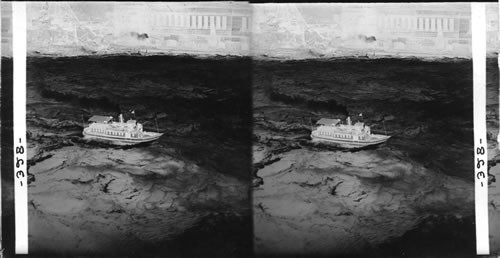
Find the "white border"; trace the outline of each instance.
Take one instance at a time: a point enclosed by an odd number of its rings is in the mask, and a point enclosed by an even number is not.
[[[14,167],[13,171],[14,175],[15,221],[15,254],[28,254],[28,199],[27,168],[26,164],[27,160],[26,137],[26,2],[12,2],[13,40],[13,102],[14,156]],[[23,171],[24,175],[19,177],[19,170]],[[22,152],[16,151],[20,147],[24,148]],[[24,162],[18,162],[21,158]],[[20,166],[15,166],[17,162]]]
[[[26,164],[27,158],[26,151],[26,2],[12,2],[13,32],[13,52],[14,74],[13,104],[14,116],[14,166],[18,159],[23,159],[24,163],[14,169],[15,209],[15,254],[28,254],[28,215],[27,168]],[[486,30],[485,7],[484,3],[471,3],[472,23],[472,42],[474,89],[474,127],[475,157],[474,161],[476,229],[477,255],[489,255],[489,247],[488,203],[488,191],[487,178],[478,178],[477,173],[481,171],[487,174],[487,165],[477,168],[477,160],[482,159],[487,162],[486,127]],[[475,149],[483,145],[485,150],[484,154],[479,155]],[[17,178],[15,173],[20,169],[24,172],[25,176]],[[23,146],[25,151],[21,154],[16,152],[17,146]]]
[[[0,180],[0,218],[3,210],[2,205],[2,185]],[[2,237],[0,237],[0,255],[1,257],[3,253]],[[0,38],[2,38],[2,32],[1,28],[2,22],[1,16],[0,19]],[[3,50],[1,44],[0,45],[0,58],[3,56],[2,53]],[[0,219],[0,229],[3,228],[2,220]],[[0,3],[0,15],[2,11],[2,3]],[[0,72],[1,70],[1,60],[0,62]],[[0,85],[1,83],[1,78],[0,80]],[[1,105],[0,103],[0,107],[1,109]],[[1,231],[0,234],[2,233]]]
[[[488,194],[487,157],[486,120],[486,14],[485,3],[471,3],[472,27],[473,85],[474,115],[474,158],[475,198],[476,246],[476,251],[478,255],[489,255],[489,234],[488,211]]]

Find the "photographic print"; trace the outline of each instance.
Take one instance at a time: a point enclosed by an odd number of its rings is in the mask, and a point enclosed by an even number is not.
[[[27,140],[28,146],[29,254],[74,255],[95,254],[159,257],[245,257],[252,253],[250,192],[251,168],[251,60],[248,56],[251,9],[248,4],[224,2],[213,3],[65,2],[27,3]]]
[[[254,5],[252,48],[254,55],[253,89],[254,123],[254,187],[253,196],[255,253],[263,257],[277,257],[291,255],[354,255],[384,257],[469,257],[475,255],[473,130],[473,84],[471,50],[471,12],[469,3],[386,4],[268,4]],[[498,99],[496,52],[498,48],[498,18],[489,16],[489,90],[489,98]]]
[[[1,68],[2,214],[0,257],[10,257],[25,251],[18,244],[27,240],[29,256],[182,257],[475,257],[487,235],[477,234],[476,229],[489,226],[489,254],[500,255],[500,195],[499,62],[499,3],[485,3],[486,51],[486,113],[475,103],[482,82],[478,68],[478,37],[478,11],[484,6],[467,3],[272,3],[225,2],[76,2],[1,2],[2,56]],[[484,224],[475,203],[484,196],[474,190],[488,188],[487,210],[490,224]],[[26,14],[26,69],[20,69],[19,43],[24,41],[24,34],[16,34]],[[485,170],[479,167],[478,139],[488,151],[481,156]],[[477,170],[483,172],[485,188],[478,188]],[[13,100],[26,89],[26,104]],[[26,148],[20,165],[18,146]],[[19,72],[26,70],[26,86]],[[18,193],[27,189],[27,201]],[[19,180],[18,170],[26,174]]]

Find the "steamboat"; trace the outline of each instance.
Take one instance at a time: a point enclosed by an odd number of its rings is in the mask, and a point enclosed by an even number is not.
[[[155,141],[161,137],[164,133],[154,132],[149,132],[143,131],[143,126],[135,120],[129,120],[125,123],[122,116],[120,113],[118,122],[113,121],[113,116],[102,116],[94,115],[89,120],[89,126],[84,128],[83,133],[84,139],[103,141],[116,145],[133,145]]]
[[[361,122],[352,123],[350,117],[347,117],[346,124],[342,124],[340,119],[331,119],[321,118],[316,124],[318,125],[316,129],[312,131],[311,136],[313,142],[324,142],[333,144],[343,148],[361,148],[386,142],[391,136],[376,134],[371,134],[370,127]]]

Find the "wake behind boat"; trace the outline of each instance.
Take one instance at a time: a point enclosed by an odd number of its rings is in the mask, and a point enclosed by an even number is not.
[[[109,142],[110,143],[116,145],[132,145],[154,141],[160,138],[164,133],[149,132],[143,131],[143,126],[135,120],[129,120],[125,123],[121,114],[119,117],[119,122],[112,121],[114,117],[110,116],[102,116],[94,115],[88,120],[90,123],[88,127],[84,128],[83,133],[85,139]]]
[[[371,134],[370,127],[361,122],[356,122],[353,126],[351,123],[350,116],[347,119],[347,124],[341,124],[339,119],[330,119],[322,118],[316,123],[319,125],[316,129],[312,131],[311,136],[313,142],[325,142],[334,144],[344,148],[360,148],[372,145],[380,144],[386,142],[391,136],[375,134]]]

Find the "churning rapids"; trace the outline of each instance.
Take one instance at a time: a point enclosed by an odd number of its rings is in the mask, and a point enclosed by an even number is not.
[[[183,56],[105,56],[101,57],[33,58],[28,59],[27,111],[29,171],[30,175],[29,202],[30,253],[62,253],[69,254],[108,253],[138,256],[143,253],[194,256],[240,256],[251,253],[251,216],[249,202],[249,181],[251,177],[251,62],[249,58],[232,57],[201,59]],[[130,118],[134,109],[137,120],[149,131],[157,131],[155,119],[163,135],[158,141],[148,145],[122,148],[82,140],[81,131],[91,115],[110,115],[116,117],[120,113]]]
[[[410,257],[435,256],[469,257],[475,254],[473,175],[473,129],[472,64],[470,60],[449,59],[428,61],[415,59],[337,60],[273,61],[255,61],[253,77],[254,133],[253,137],[254,187],[253,204],[254,208],[255,248],[258,253],[329,254],[368,254],[381,257],[406,255]],[[355,151],[349,151],[309,144],[310,123],[322,118],[337,118],[356,117],[360,114],[373,131],[393,136],[388,142],[378,147]],[[488,83],[489,94],[494,94],[498,73],[489,73]],[[489,59],[488,68],[494,71],[497,62]],[[490,118],[498,117],[498,110],[488,110]],[[489,136],[490,141],[496,139],[496,131],[492,127]]]
[[[243,257],[255,251],[261,253],[371,254],[382,257],[404,254],[409,257],[419,257],[427,255],[469,257],[475,254],[473,181],[472,66],[470,61],[462,60],[423,61],[410,59],[286,61],[252,61],[248,58],[217,58],[115,56],[48,58],[28,58],[27,120],[28,136],[30,253],[86,254],[100,252],[137,256],[145,252],[158,256],[167,251],[173,258],[180,255],[199,257]],[[323,117],[357,116],[360,112],[374,131],[394,136],[385,145],[353,152],[309,143],[311,122]],[[129,110],[135,110],[137,118],[149,131],[156,131],[155,119],[164,137],[150,145],[123,148],[83,141],[80,134],[86,119],[95,114],[130,116]],[[490,176],[490,193],[499,195],[500,158],[495,141],[498,130],[498,97],[489,97],[487,110]],[[498,96],[497,63],[488,60],[488,96]],[[494,199],[490,206],[492,236],[499,236],[500,204]],[[253,168],[254,188],[249,189]],[[500,250],[498,240],[491,247]]]

